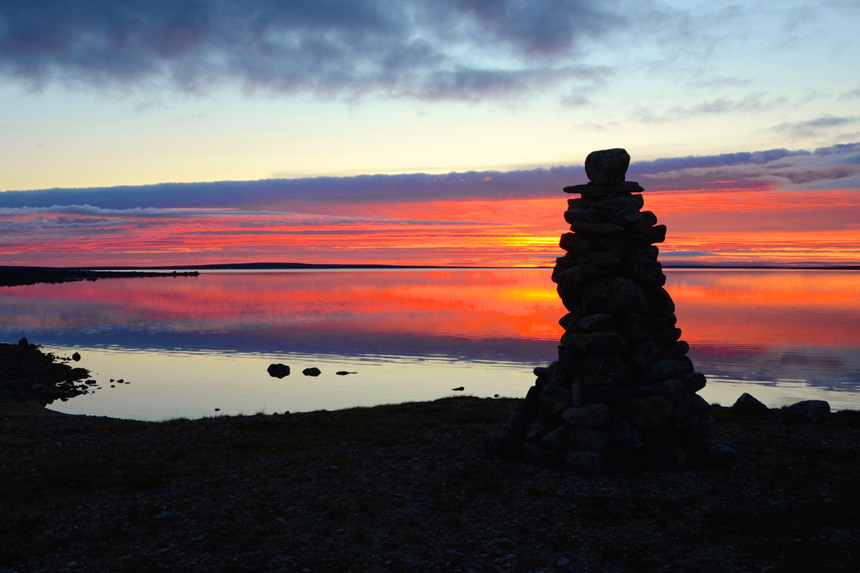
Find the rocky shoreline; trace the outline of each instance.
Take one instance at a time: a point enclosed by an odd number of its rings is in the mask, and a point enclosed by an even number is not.
[[[64,401],[76,396],[92,392],[97,388],[96,381],[89,378],[89,370],[71,366],[67,363],[79,360],[79,356],[76,352],[70,357],[58,357],[51,353],[42,352],[39,346],[31,343],[24,337],[15,344],[0,343],[0,401],[32,402],[44,406],[58,400]]]

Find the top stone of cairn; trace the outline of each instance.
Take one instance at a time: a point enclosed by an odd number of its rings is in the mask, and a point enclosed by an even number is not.
[[[585,169],[587,177],[591,183],[599,185],[619,185],[624,183],[626,172],[628,168],[630,160],[630,156],[625,149],[617,148],[612,149],[592,151],[587,157],[585,161]]]

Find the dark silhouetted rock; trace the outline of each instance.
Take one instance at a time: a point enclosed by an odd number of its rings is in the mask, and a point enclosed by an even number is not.
[[[588,179],[593,183],[600,185],[620,185],[625,181],[625,177],[630,161],[630,157],[626,150],[619,148],[610,149],[591,152],[586,158],[585,163],[585,169]]]
[[[639,398],[628,401],[620,406],[620,412],[638,428],[644,431],[655,431],[669,427],[673,413],[673,407],[666,399],[660,396],[654,396],[647,398]]]
[[[765,418],[770,416],[770,412],[767,406],[751,395],[747,393],[743,393],[735,402],[731,408],[736,413],[743,416],[757,418]]]
[[[551,450],[560,451],[566,448],[569,442],[568,437],[570,433],[570,429],[563,425],[556,428],[556,429],[544,435],[540,440],[540,445]]]
[[[267,371],[270,376],[278,378],[282,378],[290,374],[290,366],[286,365],[278,363],[279,364],[270,364]]]
[[[547,422],[563,412],[568,406],[570,402],[571,394],[569,389],[554,385],[546,385],[540,393],[540,399],[539,403],[540,407],[539,414],[540,419]]]
[[[612,408],[604,404],[593,404],[586,406],[568,408],[563,412],[562,417],[565,423],[571,426],[584,427],[592,427],[607,426],[612,422],[614,414]]]
[[[637,383],[645,385],[669,379],[678,379],[690,372],[688,365],[678,360],[672,359],[665,359],[642,368],[637,379]]]
[[[632,369],[622,358],[612,355],[594,354],[586,357],[583,362],[583,382],[588,385],[622,385],[628,383],[632,377],[633,373]]]
[[[638,450],[644,447],[641,433],[632,423],[625,419],[617,416],[613,421],[610,431],[613,439],[617,444],[621,445],[630,450]]]
[[[590,428],[574,428],[569,431],[567,438],[571,447],[577,450],[586,451],[601,451],[608,445],[611,439],[611,435],[609,431]]]
[[[302,371],[303,375],[313,377],[319,376],[321,373],[320,369],[316,367],[308,367],[310,368],[306,368]]]
[[[607,313],[612,314],[638,312],[645,310],[647,303],[642,287],[630,278],[608,276],[596,280],[585,287],[583,294],[582,310],[586,314],[592,314]]]
[[[95,380],[87,380],[90,371],[66,364],[67,358],[60,359],[49,353],[43,353],[37,345],[30,343],[26,338],[22,338],[15,344],[0,343],[0,399],[9,399],[36,402],[44,406],[58,400],[65,401],[78,395],[91,393],[99,388]]]
[[[71,357],[73,361],[80,361],[81,357],[81,356],[78,352],[74,352]]]
[[[589,475],[595,475],[601,473],[603,469],[603,463],[600,455],[594,452],[586,451],[577,451],[569,454],[566,459],[567,468],[574,472]]]
[[[618,332],[585,332],[583,333],[574,333],[566,334],[562,339],[562,344],[571,346],[577,350],[586,354],[621,354],[626,350],[627,346],[625,341]]]
[[[799,402],[785,408],[785,413],[788,420],[809,423],[817,423],[823,420],[831,411],[829,403],[821,400],[809,400]]]
[[[626,181],[616,185],[608,185],[592,183],[565,187],[563,190],[566,193],[579,193],[585,197],[596,198],[594,197],[604,198],[608,195],[621,195],[640,192],[644,190],[637,182],[630,181]]]
[[[547,425],[540,421],[540,419],[537,419],[531,422],[526,429],[525,435],[525,439],[529,441],[540,441],[543,436],[547,434],[548,429],[549,429]]]
[[[741,455],[732,447],[724,443],[718,443],[709,445],[709,461],[712,465],[719,466],[724,466],[733,464],[741,459]]]
[[[689,348],[676,325],[675,304],[663,286],[666,280],[655,243],[665,241],[666,227],[657,223],[657,215],[643,209],[642,186],[624,180],[630,157],[622,148],[590,153],[585,164],[590,183],[563,188],[565,192],[582,195],[568,200],[564,218],[572,231],[562,235],[558,245],[567,253],[558,258],[551,277],[567,313],[558,323],[565,329],[558,347],[558,360],[547,367],[534,369],[537,379],[521,409],[514,416],[504,443],[507,456],[519,451],[525,460],[546,465],[561,464],[572,471],[588,474],[627,471],[673,471],[686,465],[709,466],[713,418],[710,405],[695,393],[707,384],[687,355]],[[715,457],[729,457],[725,451],[714,450]]]

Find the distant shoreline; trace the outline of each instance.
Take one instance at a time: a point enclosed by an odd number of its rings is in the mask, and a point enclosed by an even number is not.
[[[156,273],[160,276],[174,272],[217,270],[261,270],[370,269],[508,269],[552,269],[555,265],[517,266],[474,265],[419,265],[330,263],[264,262],[230,263],[191,265],[128,266],[93,266],[59,267],[0,265],[0,273],[45,271],[56,272],[137,272]],[[672,269],[767,270],[860,270],[860,264],[834,265],[813,264],[793,265],[687,264],[671,263],[662,263],[663,268]]]
[[[111,271],[130,270],[140,271],[174,269],[182,271],[231,270],[286,270],[367,269],[392,270],[403,269],[552,269],[554,264],[542,266],[446,265],[408,265],[386,264],[346,264],[279,262],[254,262],[250,263],[230,263],[191,265],[132,267],[113,266],[85,267],[91,270],[107,270]],[[663,268],[674,269],[771,270],[860,270],[860,263],[851,265],[817,265],[813,264],[795,265],[720,265],[672,263],[662,263]]]
[[[124,278],[173,277],[195,277],[200,274],[196,271],[182,271],[160,272],[141,270],[128,270],[124,271],[100,270],[81,268],[27,267],[18,267],[0,266],[0,285],[5,287],[24,286],[42,283],[58,283],[84,281],[93,281],[101,279]]]
[[[509,266],[464,266],[418,265],[342,264],[283,263],[260,262],[248,263],[134,267],[130,266],[58,267],[18,266],[0,266],[0,286],[21,286],[42,283],[56,283],[115,278],[178,277],[194,277],[205,271],[231,270],[236,271],[291,270],[416,270],[420,269],[439,270],[520,269],[552,269],[552,266],[513,267]],[[663,269],[686,270],[816,270],[855,271],[860,270],[860,265],[802,265],[798,266],[776,265],[710,265],[674,264],[663,264]]]

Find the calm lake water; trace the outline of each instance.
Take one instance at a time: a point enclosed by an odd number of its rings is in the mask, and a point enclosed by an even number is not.
[[[432,399],[457,394],[522,397],[534,382],[533,367],[554,361],[562,330],[557,322],[565,313],[547,269],[471,270],[358,270],[259,272],[206,272],[195,278],[119,279],[0,288],[0,340],[13,343],[23,336],[62,357],[77,350],[101,388],[94,393],[51,405],[57,411],[151,420],[224,414],[318,410]],[[805,399],[827,399],[834,409],[860,409],[860,271],[667,270],[667,288],[676,302],[678,323],[691,347],[690,358],[709,381],[701,394],[709,401],[729,405],[743,392],[749,392],[773,408]],[[290,365],[293,374],[282,379],[271,378],[265,370],[273,361]],[[318,367],[323,373],[317,377],[302,376],[303,368]],[[129,382],[111,386],[111,378]]]

